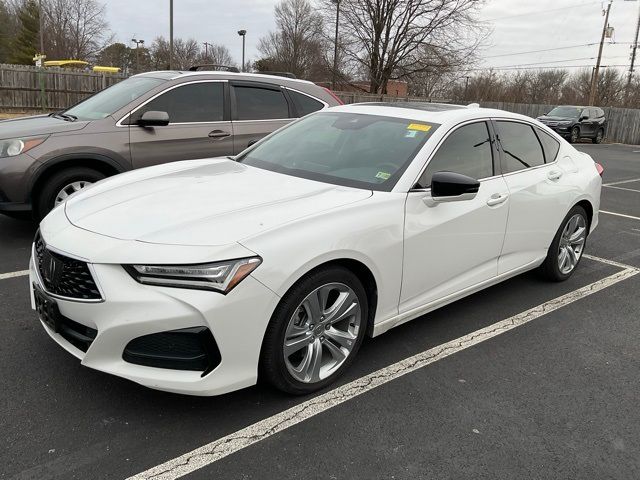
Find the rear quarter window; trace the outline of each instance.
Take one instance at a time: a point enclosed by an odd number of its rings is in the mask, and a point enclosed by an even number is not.
[[[308,95],[301,93],[288,89],[289,96],[293,102],[295,108],[298,116],[301,117],[314,112],[320,110],[324,107],[324,104]]]
[[[544,151],[545,163],[550,163],[555,161],[560,147],[560,143],[554,138],[550,135],[540,129],[536,129],[536,134],[537,134]]]

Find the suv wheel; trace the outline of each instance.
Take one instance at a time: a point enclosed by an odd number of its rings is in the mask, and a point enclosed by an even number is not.
[[[71,195],[91,184],[96,182],[105,178],[104,174],[94,169],[82,167],[72,167],[56,173],[47,179],[39,195],[35,200],[35,215],[37,220],[44,218],[54,207],[65,201]]]
[[[604,133],[603,129],[599,129],[597,132],[596,137],[593,138],[592,141],[595,144],[600,144],[602,141],[604,137]]]
[[[580,131],[578,127],[573,127],[573,128],[570,133],[569,142],[572,143],[576,143],[579,141],[580,137]]]

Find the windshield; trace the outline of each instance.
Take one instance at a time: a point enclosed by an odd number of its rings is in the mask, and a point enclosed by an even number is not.
[[[582,108],[577,107],[559,106],[551,110],[547,115],[550,116],[562,117],[571,118],[578,118],[582,110]]]
[[[238,162],[286,174],[339,185],[385,191],[390,191],[418,152],[439,125],[431,123],[390,117],[338,112],[326,112],[312,115],[292,124],[236,158]]]
[[[64,112],[67,115],[75,117],[80,120],[95,120],[104,118],[112,114],[150,90],[166,81],[162,79],[149,77],[133,77],[116,84],[90,97]]]

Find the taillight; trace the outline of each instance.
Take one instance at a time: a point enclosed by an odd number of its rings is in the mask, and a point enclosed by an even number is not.
[[[332,91],[329,88],[323,87],[325,91],[329,94],[337,101],[339,105],[344,105],[344,102]]]
[[[604,170],[604,169],[602,165],[596,162],[595,165],[598,173],[602,178]]]

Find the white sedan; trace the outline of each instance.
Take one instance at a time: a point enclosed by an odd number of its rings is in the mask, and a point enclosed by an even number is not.
[[[307,116],[265,138],[236,157],[179,162],[138,170],[107,179],[75,195],[44,219],[34,242],[30,270],[32,303],[48,335],[87,366],[157,389],[197,395],[216,395],[252,385],[261,377],[286,392],[302,394],[328,386],[353,362],[365,335],[375,336],[455,300],[534,268],[553,281],[567,280],[578,266],[587,238],[598,222],[602,168],[539,122],[526,117],[498,110],[435,104],[372,104],[341,106]]]

